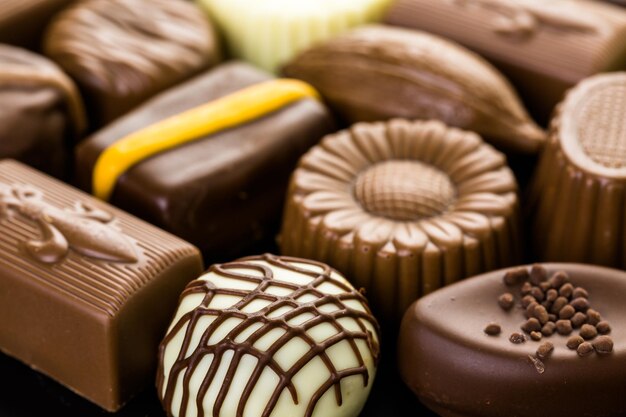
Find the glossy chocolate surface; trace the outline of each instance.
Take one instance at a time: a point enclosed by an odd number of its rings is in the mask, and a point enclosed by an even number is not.
[[[582,357],[565,346],[569,336],[554,334],[539,341],[528,340],[520,345],[509,342],[509,334],[520,331],[520,325],[525,319],[520,303],[519,287],[511,291],[515,294],[515,306],[509,311],[504,311],[497,303],[498,296],[512,289],[503,283],[504,270],[491,272],[450,286],[419,300],[407,310],[402,324],[399,341],[398,364],[404,380],[426,405],[444,417],[476,416],[487,417],[515,416],[524,417],[572,416],[620,416],[626,413],[625,389],[623,382],[626,377],[626,324],[623,320],[626,310],[622,295],[626,290],[626,273],[622,271],[574,264],[546,264],[549,273],[563,270],[570,274],[572,285],[587,288],[589,295],[589,301],[613,327],[610,334],[615,344],[613,354]],[[534,356],[539,346],[547,340],[554,344],[554,352],[544,361],[545,369],[541,374],[528,356]],[[503,328],[499,336],[486,335],[483,331],[488,322],[496,322]]]
[[[2,0],[0,3],[0,43],[6,43],[38,50],[41,45],[41,38],[45,28],[52,16],[76,0]]]
[[[97,128],[125,113],[155,94],[195,75],[218,61],[220,56],[217,40],[211,23],[198,6],[183,0],[93,0],[79,3],[65,10],[56,16],[46,33],[44,47],[45,53],[60,65],[79,85],[87,103],[92,128]]]
[[[554,107],[562,98],[565,91],[584,78],[596,73],[626,68],[626,11],[600,1],[559,0],[555,1],[533,0],[399,0],[392,6],[385,21],[391,24],[427,31],[454,40],[480,54],[501,70],[513,83],[535,117],[543,124],[547,124]]]
[[[77,89],[72,81],[62,72],[60,68],[46,58],[18,47],[0,44],[0,158],[15,158],[57,177],[64,177],[70,173],[69,165],[71,164],[70,150],[86,127],[83,105]]]
[[[198,276],[202,269],[199,253],[195,247],[142,221],[14,161],[6,160],[0,162],[0,315],[3,319],[0,328],[0,350],[51,377],[82,396],[110,411],[114,411],[139,392],[153,379],[156,362],[156,349],[173,311],[179,293],[186,283]]]
[[[303,99],[261,118],[180,146],[156,155],[136,165],[120,177],[111,199],[112,203],[198,245],[206,256],[216,259],[227,259],[231,255],[262,240],[273,239],[283,203],[288,177],[299,157],[323,136],[333,130],[334,126],[326,108],[315,99]],[[92,171],[98,157],[105,148],[128,134],[165,118],[271,78],[262,72],[242,63],[230,63],[219,67],[153,99],[128,115],[90,137],[79,146],[77,152],[77,177],[82,188],[89,190],[91,186]]]

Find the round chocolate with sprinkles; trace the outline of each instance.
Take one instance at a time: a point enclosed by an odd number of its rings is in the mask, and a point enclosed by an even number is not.
[[[622,302],[626,289],[626,272],[585,265],[547,264],[547,282],[560,282],[562,287],[552,288],[557,291],[571,281],[572,287],[561,308],[571,303],[576,286],[587,290],[590,308],[575,317],[595,320],[595,329],[603,319],[613,327],[607,340],[600,334],[586,342],[580,335],[581,327],[573,328],[572,318],[563,321],[572,326],[570,335],[556,333],[556,322],[563,319],[552,317],[541,328],[542,339],[534,341],[531,333],[525,334],[520,328],[527,320],[522,302],[533,286],[528,279],[509,286],[503,279],[505,271],[495,271],[451,285],[421,299],[407,311],[400,330],[398,362],[403,379],[422,401],[440,415],[495,417],[509,416],[528,417],[542,417],[625,416],[626,412],[623,396],[626,377],[626,322],[619,319],[626,316],[626,303]],[[503,310],[496,301],[505,292],[512,293],[516,306],[510,311]],[[499,337],[489,337],[482,332],[490,321],[499,323],[502,332]],[[509,339],[514,332],[525,336],[525,343],[513,344]],[[564,271],[568,279],[552,279],[557,271]],[[548,341],[554,347],[549,352],[539,348]],[[527,300],[528,306],[543,306],[534,300]],[[527,294],[522,294],[522,287],[527,288]]]

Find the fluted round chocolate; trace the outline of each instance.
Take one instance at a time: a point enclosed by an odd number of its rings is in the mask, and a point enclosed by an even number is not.
[[[167,415],[178,417],[212,416],[231,417],[252,416],[327,417],[356,417],[362,409],[372,385],[378,361],[379,349],[378,325],[369,311],[365,297],[353,288],[342,276],[325,264],[302,259],[264,255],[241,259],[232,263],[214,265],[199,279],[189,284],[181,296],[179,308],[160,349],[157,388]]]
[[[290,183],[280,240],[281,249],[284,254],[315,259],[328,263],[343,273],[358,286],[366,288],[376,311],[388,318],[399,320],[406,307],[419,296],[460,279],[488,270],[516,263],[519,250],[517,185],[503,155],[488,145],[476,134],[449,127],[438,121],[418,122],[396,119],[389,122],[360,123],[347,130],[328,136],[301,159]]]
[[[582,358],[575,345],[568,347],[570,335],[552,334],[536,341],[526,335],[524,343],[514,344],[509,339],[512,333],[523,333],[520,326],[525,320],[519,284],[513,287],[503,284],[504,270],[488,273],[447,287],[419,300],[408,309],[402,323],[399,340],[398,363],[402,377],[423,403],[443,417],[487,417],[622,416],[626,414],[626,403],[624,399],[624,382],[626,375],[626,306],[622,299],[626,289],[626,272],[577,264],[546,264],[549,274],[559,271],[568,272],[572,285],[586,288],[589,302],[611,325],[612,353],[608,339],[591,341],[589,355]],[[497,300],[501,294],[510,291],[515,295],[515,306],[510,310],[502,309]],[[493,322],[500,324],[500,335],[485,334],[486,326]]]
[[[64,11],[55,18],[46,34],[44,51],[76,80],[86,97],[94,127],[100,126],[123,114],[153,95],[196,74],[219,60],[218,45],[213,27],[204,14],[197,6],[186,1],[178,0],[95,0],[87,2],[82,2]]]

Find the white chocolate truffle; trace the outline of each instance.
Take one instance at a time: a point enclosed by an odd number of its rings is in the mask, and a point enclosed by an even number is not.
[[[280,66],[311,45],[346,31],[356,26],[381,20],[392,0],[227,0],[196,0],[206,10],[222,31],[231,53],[235,56],[248,61],[268,71],[277,71]]]
[[[360,413],[372,386],[378,360],[379,348],[378,324],[370,311],[365,297],[337,272],[325,264],[303,259],[264,255],[246,258],[230,263],[213,265],[206,274],[189,284],[181,296],[179,308],[160,348],[157,386],[165,411],[169,416],[182,417],[218,416],[223,417],[355,417]]]

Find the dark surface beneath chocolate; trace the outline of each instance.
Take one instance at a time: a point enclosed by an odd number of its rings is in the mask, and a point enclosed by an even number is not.
[[[22,417],[38,415],[57,415],[66,417],[103,416],[130,417],[165,417],[164,413],[157,397],[156,389],[151,387],[130,402],[118,413],[110,414],[61,386],[57,383],[17,361],[0,353],[0,373],[4,381],[11,382],[5,385],[0,403],[0,417]],[[435,417],[437,416],[421,404],[402,382],[396,371],[395,360],[395,341],[383,339],[382,358],[370,397],[359,417],[397,417],[412,416]]]

